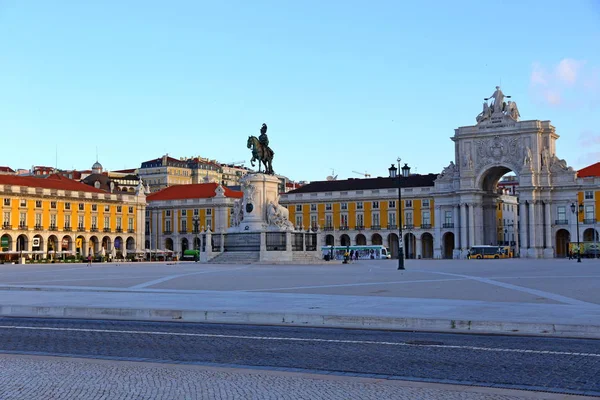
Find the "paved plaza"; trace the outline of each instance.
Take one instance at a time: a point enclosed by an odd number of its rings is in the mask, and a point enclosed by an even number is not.
[[[556,336],[600,338],[600,260],[586,260],[580,263],[570,260],[503,259],[495,260],[407,260],[405,271],[398,271],[396,260],[359,261],[348,265],[335,262],[312,265],[222,265],[187,262],[165,263],[82,264],[0,265],[0,313],[5,316],[34,316],[214,322],[248,323],[457,332],[535,334]]]

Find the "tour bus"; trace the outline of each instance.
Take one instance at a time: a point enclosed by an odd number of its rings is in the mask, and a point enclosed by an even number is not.
[[[190,249],[183,251],[183,255],[181,259],[184,261],[198,261],[199,259],[199,250],[195,250]]]
[[[354,251],[354,253],[358,252],[358,260],[375,259],[391,259],[389,249],[382,245],[367,245],[345,246],[332,246],[330,245],[321,247],[323,259],[327,260],[334,259],[339,260],[343,260],[345,251],[349,252]],[[356,255],[352,258],[355,259]]]
[[[471,247],[467,256],[468,259],[487,259],[512,258],[512,250],[509,246],[480,245],[482,246],[475,246]]]

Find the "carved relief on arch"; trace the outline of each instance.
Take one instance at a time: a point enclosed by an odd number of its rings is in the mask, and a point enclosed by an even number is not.
[[[504,164],[508,164],[513,171],[517,172],[521,169],[516,169],[515,166],[521,165],[524,156],[521,150],[521,137],[507,137],[496,135],[497,136],[480,139],[475,141],[476,150],[475,153],[476,157],[475,162],[475,166],[478,174],[491,166]]]

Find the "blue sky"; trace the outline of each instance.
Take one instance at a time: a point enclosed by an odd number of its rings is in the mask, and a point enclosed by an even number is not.
[[[338,178],[361,177],[352,171],[387,177],[387,168],[399,156],[419,173],[440,172],[454,156],[452,136],[456,127],[474,124],[483,99],[491,95],[497,84],[518,103],[522,119],[551,120],[560,136],[556,154],[577,169],[600,160],[600,7],[599,0],[527,2],[505,1],[402,2],[398,1],[111,1],[50,1],[0,0],[0,131],[3,149],[0,162],[15,169],[43,165],[82,169],[90,168],[97,155],[106,169],[137,168],[142,161],[162,156],[204,156],[228,163],[252,158],[245,142],[249,134],[258,135],[262,122],[268,123],[270,143],[275,152],[274,170],[295,180],[322,180],[334,170]]]

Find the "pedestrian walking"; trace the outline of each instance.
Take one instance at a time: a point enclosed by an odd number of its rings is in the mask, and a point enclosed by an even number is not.
[[[568,259],[571,260],[573,259],[573,255],[572,250],[569,250],[568,255]]]
[[[92,259],[92,258],[91,254],[88,254],[88,262],[87,266],[91,267]]]

